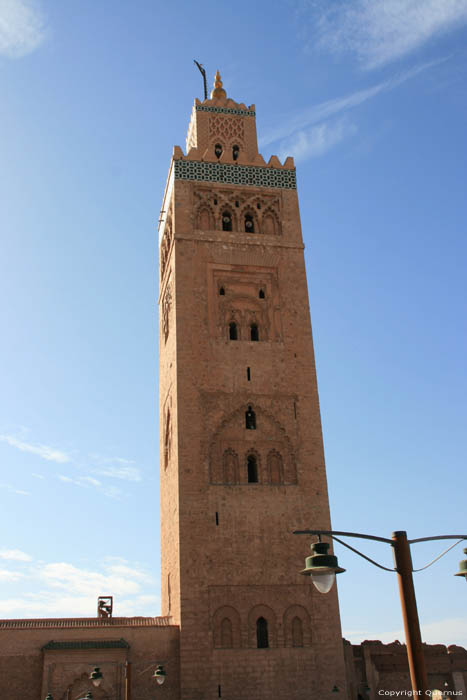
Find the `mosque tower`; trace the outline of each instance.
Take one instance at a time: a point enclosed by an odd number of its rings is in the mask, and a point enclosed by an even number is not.
[[[283,164],[273,155],[267,163],[258,152],[254,104],[248,107],[227,97],[218,72],[209,100],[195,100],[186,140],[186,155],[175,146],[163,201],[160,231],[160,363],[162,591],[162,614],[180,626],[181,700],[289,700],[330,699],[334,684],[345,694],[345,668],[336,589],[322,596],[301,573],[308,542],[292,534],[293,529],[331,528],[318,395],[295,171],[292,157]]]

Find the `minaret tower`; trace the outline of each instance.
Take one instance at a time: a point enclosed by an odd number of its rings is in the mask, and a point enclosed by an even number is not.
[[[291,700],[330,699],[334,684],[345,698],[344,660],[336,591],[321,596],[300,573],[307,551],[307,541],[291,534],[294,529],[330,528],[329,508],[295,169],[291,157],[283,164],[273,155],[267,163],[258,152],[254,107],[228,99],[218,72],[209,100],[195,100],[184,153],[175,146],[163,202],[160,232],[160,359],[162,574],[162,613],[180,625],[181,700]]]

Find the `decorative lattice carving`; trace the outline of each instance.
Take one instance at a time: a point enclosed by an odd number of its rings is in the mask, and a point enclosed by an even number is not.
[[[244,125],[243,120],[238,118],[219,115],[214,115],[209,117],[209,135],[210,139],[218,138],[223,139],[227,142],[231,142],[233,140],[238,140],[243,141],[244,137]]]
[[[164,276],[165,271],[167,266],[173,234],[172,233],[172,222],[169,216],[165,224],[164,232],[161,243],[160,248],[160,271],[161,281]]]
[[[162,303],[162,329],[165,341],[167,341],[170,329],[170,313],[172,305],[172,285],[170,281],[166,287]]]

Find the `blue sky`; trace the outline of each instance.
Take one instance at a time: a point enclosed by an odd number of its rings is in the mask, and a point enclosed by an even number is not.
[[[466,240],[467,0],[377,0],[252,2],[111,2],[49,3],[39,0],[3,0],[0,9],[0,72],[2,83],[0,178],[1,287],[0,516],[0,617],[94,615],[97,595],[114,594],[116,615],[159,614],[159,529],[157,375],[157,221],[173,144],[183,145],[193,100],[202,96],[202,83],[192,59],[205,63],[210,80],[219,68],[229,97],[255,106],[262,154],[296,157],[332,512],[334,528],[390,536],[393,530],[406,529],[411,537],[467,532],[465,513],[466,394],[465,275]],[[341,565],[348,569],[339,582],[343,633],[349,639],[403,639],[395,575],[380,571],[337,545]],[[452,575],[463,555],[460,545],[434,566],[415,575],[424,640],[432,642],[467,644],[466,586]],[[413,547],[414,564],[419,569],[445,548],[433,543]],[[390,547],[359,544],[365,553],[390,567]]]

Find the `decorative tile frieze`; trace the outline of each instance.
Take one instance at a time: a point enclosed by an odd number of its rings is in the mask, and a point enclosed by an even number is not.
[[[233,165],[218,163],[182,160],[174,160],[174,179],[202,181],[262,187],[289,189],[296,189],[296,174],[294,170],[270,168],[257,166]]]
[[[257,113],[253,110],[246,110],[230,108],[215,107],[211,106],[196,105],[196,111],[200,111],[225,114],[230,114],[242,116],[251,116],[255,117]]]

